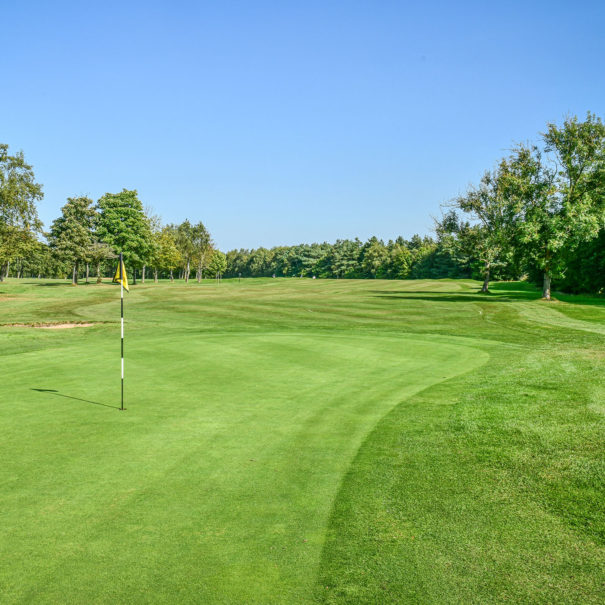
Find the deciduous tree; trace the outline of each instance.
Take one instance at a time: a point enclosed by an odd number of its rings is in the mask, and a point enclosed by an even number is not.
[[[565,253],[581,243],[595,238],[603,224],[603,189],[605,153],[605,128],[600,119],[589,113],[584,122],[579,122],[576,117],[568,118],[561,127],[551,123],[543,137],[545,145],[544,151],[537,146],[518,146],[511,163],[512,175],[510,182],[511,197],[517,196],[522,205],[522,219],[519,223],[520,240],[525,244],[528,256],[543,272],[543,297],[550,301],[552,277],[561,275],[564,269]]]
[[[0,144],[0,282],[7,273],[10,262],[21,255],[42,228],[37,212],[37,204],[43,197],[42,186],[36,182],[32,166],[27,163],[22,152],[10,155],[6,144]]]
[[[212,256],[212,243],[210,234],[202,222],[201,221],[191,227],[191,238],[193,246],[193,258],[197,265],[196,272],[196,277],[199,284],[202,278],[203,280],[203,272]]]
[[[217,277],[221,277],[227,267],[227,262],[225,254],[218,250],[213,250],[211,256],[208,266],[208,270]]]
[[[131,267],[133,271],[133,283],[136,283],[136,269],[141,267],[147,260],[151,251],[151,233],[149,224],[144,212],[143,206],[138,197],[137,190],[123,190],[118,194],[107,193],[99,199],[97,206],[99,214],[97,232],[99,239],[109,245],[117,253],[123,253],[124,261],[126,265]]]
[[[52,223],[48,238],[51,248],[60,260],[72,264],[72,285],[78,285],[78,271],[79,263],[88,260],[93,242],[93,228],[96,215],[93,205],[93,200],[87,197],[68,198],[67,203],[61,208],[61,216]]]
[[[514,235],[514,231],[519,213],[519,205],[514,197],[508,196],[506,185],[510,171],[509,163],[506,159],[501,161],[495,170],[485,172],[477,187],[470,187],[466,194],[458,197],[454,203],[455,207],[468,215],[474,223],[474,227],[468,226],[461,234],[471,239],[475,255],[483,267],[483,284],[480,292],[488,293],[491,273],[495,265],[503,262],[506,251],[510,249]]]
[[[157,263],[156,267],[169,271],[170,277],[170,282],[174,281],[173,273],[174,269],[180,265],[183,260],[182,255],[176,243],[175,231],[170,226],[166,226],[160,233],[158,241],[157,255],[155,259]]]

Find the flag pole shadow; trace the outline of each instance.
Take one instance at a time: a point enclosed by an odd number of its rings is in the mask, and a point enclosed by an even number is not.
[[[47,393],[61,397],[83,402],[90,404],[97,405],[114,409],[120,410],[120,407],[104,403],[89,400],[81,398],[68,395],[61,393],[54,389],[47,389],[34,388],[30,389],[41,393]]]

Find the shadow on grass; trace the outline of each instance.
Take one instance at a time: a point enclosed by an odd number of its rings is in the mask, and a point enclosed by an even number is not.
[[[58,282],[42,283],[35,281],[37,282],[27,282],[29,286],[30,285],[34,285],[40,287],[72,287],[72,283],[70,282]]]
[[[84,399],[63,394],[54,389],[46,389],[32,388],[31,390],[43,393],[47,393],[65,398],[66,398],[83,402],[90,404],[102,406],[115,409],[120,409],[120,406],[115,406],[108,404]]]
[[[416,300],[421,300],[439,302],[497,302],[501,303],[539,300],[543,297],[541,290],[532,284],[525,282],[492,282],[489,293],[482,293],[478,290],[458,291],[410,290],[395,291],[389,290],[371,290],[372,293],[381,298]],[[605,298],[593,295],[576,295],[553,291],[553,301],[559,301],[575,305],[605,307]]]
[[[433,302],[457,302],[462,303],[483,302],[508,303],[523,300],[532,300],[534,299],[520,298],[504,297],[484,294],[480,295],[469,294],[465,295],[452,293],[451,295],[446,294],[422,295],[419,293],[402,293],[400,294],[381,294],[377,296],[380,298],[406,300],[415,300]]]
[[[478,290],[464,291],[453,290],[449,292],[426,290],[405,290],[397,292],[385,290],[375,290],[371,292],[382,298],[416,300],[420,300],[440,302],[497,302],[501,303],[512,302],[537,300],[541,298],[541,292],[533,287],[526,288],[518,286],[520,284],[507,284],[500,285],[501,284],[493,284],[488,293],[482,293]]]
[[[541,298],[541,291],[532,284],[524,282],[491,282],[489,293],[480,293],[480,286],[463,292],[455,288],[450,291],[420,290],[405,290],[399,291],[375,290],[372,292],[385,298],[416,299],[420,300],[450,302],[508,302],[537,300]]]

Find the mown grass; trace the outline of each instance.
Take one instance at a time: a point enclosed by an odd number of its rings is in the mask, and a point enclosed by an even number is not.
[[[159,602],[208,603],[599,603],[604,597],[603,448],[605,306],[600,299],[558,296],[558,302],[546,304],[533,287],[519,283],[494,284],[491,296],[477,294],[478,284],[470,281],[421,281],[261,279],[135,286],[126,301],[126,412],[114,409],[119,403],[119,304],[116,287],[107,284],[72,287],[60,281],[11,280],[0,285],[0,420],[2,427],[0,482],[0,586],[2,602],[71,603]],[[95,322],[95,327],[59,331],[12,327],[8,323]]]

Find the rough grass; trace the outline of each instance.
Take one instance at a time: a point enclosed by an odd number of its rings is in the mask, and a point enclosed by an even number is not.
[[[134,286],[126,301],[126,412],[119,410],[119,296],[117,288],[106,284],[73,288],[63,282],[10,280],[0,286],[0,421],[2,428],[0,483],[0,597],[1,602],[72,603],[160,602],[205,603],[597,603],[603,600],[603,399],[605,307],[599,299],[564,297],[548,305],[526,284],[495,284],[490,295],[479,295],[477,283],[466,281],[262,280]],[[8,324],[81,323],[95,323],[84,330],[33,330]]]

